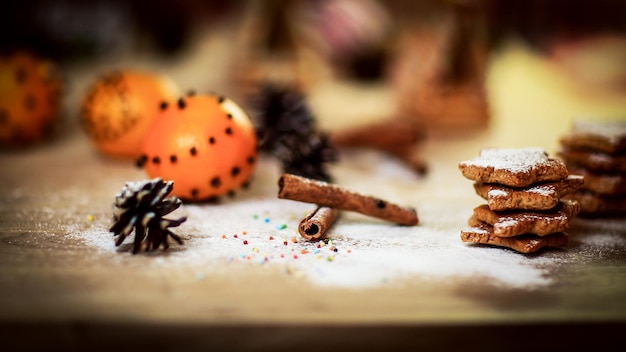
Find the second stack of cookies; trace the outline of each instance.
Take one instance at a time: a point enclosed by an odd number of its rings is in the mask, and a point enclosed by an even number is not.
[[[461,231],[462,242],[472,242],[510,248],[519,252],[528,253],[534,252],[544,247],[563,247],[568,243],[568,237],[564,230],[569,229],[569,221],[580,212],[580,204],[575,200],[569,200],[562,198],[578,189],[585,183],[583,177],[578,175],[569,175],[567,168],[560,160],[549,158],[545,150],[538,148],[527,148],[505,149],[492,148],[482,150],[479,157],[459,163],[459,167],[465,177],[474,181],[474,189],[487,203],[475,207],[468,223],[471,227]]]
[[[571,131],[560,139],[561,150],[557,153],[564,161],[570,171],[585,176],[585,185],[568,197],[577,200],[581,203],[581,214],[587,217],[602,216],[626,216],[626,122],[577,122]]]

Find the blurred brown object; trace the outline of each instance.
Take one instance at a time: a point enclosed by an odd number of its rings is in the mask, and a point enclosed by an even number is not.
[[[271,82],[283,85],[293,86],[302,91],[308,86],[309,72],[303,68],[301,46],[296,38],[296,34],[290,19],[293,9],[299,0],[270,0],[266,1],[251,1],[244,7],[238,34],[232,49],[237,54],[231,64],[230,71],[232,80],[236,90],[244,97],[253,95],[258,92],[262,85],[267,82]]]
[[[570,77],[577,82],[591,94],[597,94],[601,92],[608,92],[622,95],[626,93],[626,34],[594,34],[586,37],[569,40],[554,41],[549,49],[551,60]]]
[[[255,92],[263,82],[270,82],[293,86],[305,92],[315,83],[333,79],[362,82],[375,82],[384,80],[392,30],[392,20],[382,3],[377,0],[270,0],[247,2],[237,28],[238,35],[233,45],[233,51],[238,53],[230,69],[235,86],[244,96]]]
[[[330,134],[331,143],[337,147],[360,148],[369,148],[386,152],[400,159],[418,174],[425,174],[427,171],[427,166],[425,162],[419,155],[417,151],[419,144],[425,140],[426,136],[424,128],[418,123],[401,118],[390,118],[388,120],[336,131]]]
[[[449,2],[448,9],[425,20],[426,24],[408,27],[404,29],[390,74],[391,85],[397,93],[399,114],[415,120],[422,124],[428,129],[454,129],[481,128],[487,125],[489,118],[489,111],[484,84],[486,63],[488,48],[480,36],[480,7],[470,1]]]

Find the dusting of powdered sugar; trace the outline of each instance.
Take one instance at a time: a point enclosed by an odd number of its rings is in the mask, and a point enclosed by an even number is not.
[[[520,288],[544,286],[552,282],[549,273],[550,268],[567,263],[580,248],[574,247],[563,250],[545,251],[540,255],[529,256],[508,249],[463,243],[460,239],[460,230],[465,227],[468,215],[463,208],[442,202],[421,203],[419,210],[421,224],[413,227],[396,226],[345,212],[332,228],[327,242],[309,242],[300,237],[296,230],[300,219],[313,209],[312,205],[287,200],[271,199],[252,199],[224,205],[185,205],[183,211],[190,219],[175,231],[186,240],[183,246],[173,245],[168,252],[156,252],[160,265],[192,267],[206,276],[248,266],[262,266],[278,270],[294,280],[304,280],[318,286],[357,288],[374,287],[413,278],[439,280],[480,277],[490,279],[493,283]],[[132,260],[134,256],[128,252],[130,244],[126,243],[119,248],[115,247],[112,234],[106,231],[111,219],[103,218],[94,222],[90,230],[75,231],[69,235],[78,238],[107,255],[119,256],[123,260]],[[595,233],[583,242],[585,246],[595,247],[600,244],[611,246],[623,246],[613,234]]]
[[[489,198],[503,198],[508,197],[508,195],[509,193],[503,190],[499,189],[492,189],[487,192]]]
[[[185,204],[167,217],[187,216],[187,221],[172,230],[184,240],[183,246],[173,243],[169,249],[131,255],[133,234],[119,247],[115,247],[115,238],[108,230],[112,223],[113,199],[123,183],[118,179],[103,178],[88,199],[82,189],[93,186],[86,179],[84,184],[66,185],[52,193],[70,207],[54,207],[57,199],[50,199],[43,205],[51,207],[50,215],[64,232],[65,244],[79,247],[95,258],[121,267],[140,265],[147,272],[169,268],[188,271],[199,278],[240,273],[242,269],[270,270],[291,280],[316,286],[348,288],[371,288],[425,279],[444,282],[459,279],[473,280],[477,278],[506,287],[529,289],[554,284],[554,272],[560,267],[594,260],[598,254],[624,251],[626,221],[589,220],[576,223],[568,231],[571,241],[565,248],[544,250],[528,255],[504,248],[462,242],[460,236],[478,199],[467,184],[458,181],[452,167],[435,164],[431,180],[417,181],[395,163],[381,157],[382,163],[368,159],[350,159],[334,170],[339,184],[343,184],[349,189],[375,195],[398,204],[416,207],[419,218],[418,226],[399,226],[351,212],[343,212],[329,231],[329,242],[308,242],[297,234],[298,221],[315,209],[316,205],[276,198],[278,175],[266,167],[259,169],[257,181],[244,195],[215,204]],[[17,189],[14,197],[22,197]]]
[[[574,133],[578,133],[595,135],[605,139],[612,145],[618,144],[622,140],[626,139],[626,121],[613,121],[600,123],[591,121],[577,120],[574,124]]]
[[[539,195],[548,197],[551,196],[555,197],[558,196],[558,193],[555,186],[550,184],[542,184],[544,185],[539,185],[530,187],[527,191],[530,193],[538,194]]]
[[[481,150],[479,156],[470,160],[459,163],[464,166],[471,166],[485,168],[485,167],[494,168],[494,170],[507,170],[513,173],[526,172],[540,165],[548,165],[550,160],[547,153],[543,148],[535,147],[529,147],[525,148],[486,148]]]

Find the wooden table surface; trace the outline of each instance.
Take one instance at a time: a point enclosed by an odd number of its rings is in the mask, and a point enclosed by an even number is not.
[[[95,350],[148,347],[155,350],[216,348],[220,349],[280,349],[321,350],[347,347],[384,348],[397,344],[413,348],[519,350],[537,342],[532,350],[565,346],[606,347],[626,325],[626,247],[623,243],[592,252],[582,261],[548,268],[551,284],[532,288],[500,286],[484,279],[427,279],[418,275],[384,285],[361,288],[321,286],[285,274],[284,267],[230,265],[221,270],[204,271],[195,261],[167,261],[167,254],[142,255],[105,251],[89,242],[85,236],[94,231],[106,231],[110,221],[112,197],[126,181],[146,177],[128,162],[99,157],[81,132],[70,124],[66,133],[44,145],[22,151],[4,151],[0,156],[0,336],[14,350],[62,349],[67,350]],[[478,201],[469,182],[458,175],[457,162],[475,156],[482,146],[494,145],[511,147],[539,145],[554,153],[558,136],[568,130],[573,112],[624,111],[624,106],[596,100],[584,105],[573,94],[555,93],[558,79],[548,75],[545,84],[534,86],[538,78],[518,73],[546,70],[533,56],[518,48],[493,63],[490,79],[493,119],[488,130],[453,135],[433,134],[419,151],[431,167],[431,173],[419,180],[421,192],[409,195],[419,202],[437,201],[461,204],[467,215]],[[360,91],[327,86],[314,91],[312,100],[324,127],[332,128],[333,113],[341,112],[354,118],[362,111],[349,111],[328,93],[330,89],[357,96]],[[272,198],[275,174],[270,161],[262,160],[259,167],[264,169],[250,192],[259,199]],[[465,194],[449,194],[439,189],[442,179],[464,183]],[[611,220],[622,239],[626,241],[626,220]],[[540,95],[552,101],[547,105],[527,103]],[[69,96],[76,98],[84,85],[77,83]],[[341,180],[348,180],[353,171],[339,169]],[[75,74],[87,81],[85,70]]]

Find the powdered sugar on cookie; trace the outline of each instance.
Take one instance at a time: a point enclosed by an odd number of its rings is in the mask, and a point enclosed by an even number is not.
[[[537,182],[552,181],[558,181],[566,178],[568,174],[566,167],[560,160],[550,158],[544,149],[536,147],[530,147],[526,148],[488,148],[481,150],[479,157],[459,163],[459,168],[465,177],[477,182],[486,183],[497,183],[514,187],[525,187]]]
[[[516,149],[512,148],[489,148],[481,150],[479,157],[461,163],[469,166],[486,167],[492,167],[497,170],[506,170],[512,172],[527,172],[538,164],[547,164],[549,160],[547,152],[543,149],[534,147]]]
[[[612,144],[616,144],[626,139],[626,122],[620,121],[600,123],[583,121],[580,120],[575,122],[573,131],[576,133],[582,133],[594,135],[605,139]]]

